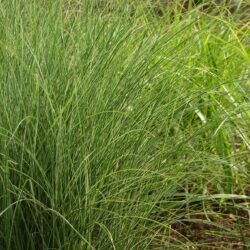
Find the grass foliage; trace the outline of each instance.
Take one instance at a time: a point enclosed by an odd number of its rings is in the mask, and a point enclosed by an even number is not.
[[[194,242],[173,228],[174,224],[192,220],[193,215],[202,214],[206,223],[217,224],[209,219],[209,215],[224,209],[249,211],[249,152],[250,148],[249,55],[249,20],[240,21],[240,10],[233,15],[225,14],[225,6],[218,9],[220,13],[202,12],[201,5],[184,12],[174,5],[159,16],[151,1],[111,1],[107,4],[103,1],[26,0],[0,1],[0,248],[9,250],[44,249],[192,249],[201,249],[203,243]],[[250,244],[243,234],[234,234],[246,245]]]

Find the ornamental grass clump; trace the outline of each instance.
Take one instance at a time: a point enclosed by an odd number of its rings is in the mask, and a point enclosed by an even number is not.
[[[241,16],[207,13],[200,11],[200,5],[178,14],[178,7],[170,10],[175,15],[158,16],[152,8],[144,2],[120,1],[107,3],[95,1],[43,1],[34,0],[24,3],[20,1],[4,1],[0,3],[0,210],[0,248],[9,250],[44,249],[179,249],[204,249],[214,245],[232,250],[234,246],[249,246],[249,172],[250,128],[249,75],[249,22],[238,22]]]

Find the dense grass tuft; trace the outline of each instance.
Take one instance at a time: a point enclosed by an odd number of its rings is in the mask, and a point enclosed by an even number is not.
[[[249,227],[250,152],[249,47],[249,20],[242,21],[241,8],[233,14],[225,14],[226,6],[217,9],[215,15],[199,6],[183,10],[174,5],[157,14],[156,8],[164,8],[143,2],[115,1],[65,1],[18,0],[0,2],[0,229],[0,249],[16,250],[39,249],[205,249],[210,246],[211,242],[195,240],[180,229],[180,225],[186,226],[194,223],[210,225],[207,235],[223,235],[228,248],[233,248],[230,238],[238,239],[238,244],[249,245],[249,238],[245,233]],[[220,221],[229,214],[234,223],[233,229]],[[223,239],[218,246],[224,247]]]

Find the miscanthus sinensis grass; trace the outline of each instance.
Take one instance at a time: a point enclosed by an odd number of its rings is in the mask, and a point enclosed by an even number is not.
[[[249,188],[250,109],[249,104],[249,29],[237,23],[237,16],[212,15],[201,13],[196,8],[176,18],[155,16],[153,9],[141,3],[136,5],[129,3],[99,6],[93,1],[18,1],[0,1],[0,248],[12,250],[31,249],[157,249],[183,249],[200,246],[172,228],[173,224],[190,219],[194,213],[204,214],[210,224],[208,214],[213,213],[213,208],[230,207],[248,210],[249,198],[246,192]],[[247,240],[241,235],[231,232],[235,236],[247,244]]]

